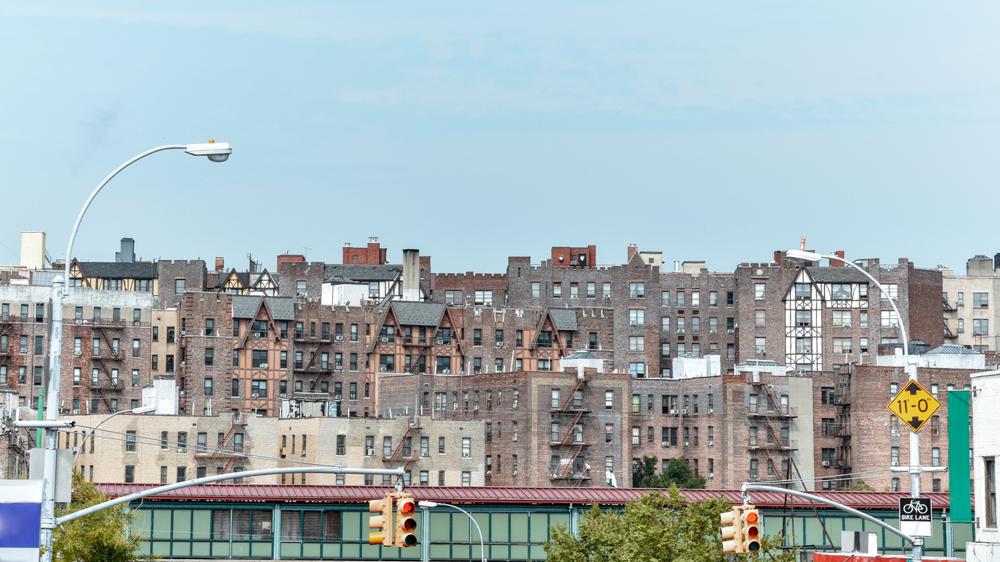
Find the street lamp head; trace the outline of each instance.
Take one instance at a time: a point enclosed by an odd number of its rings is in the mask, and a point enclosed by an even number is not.
[[[419,501],[417,506],[424,508],[433,508],[438,506],[439,504],[437,502],[429,501]]]
[[[230,143],[218,143],[211,139],[208,143],[199,143],[186,145],[186,153],[196,156],[206,156],[211,162],[223,162],[227,160],[232,151]]]
[[[131,412],[133,414],[143,414],[155,411],[157,406],[153,405],[147,405],[132,409]]]
[[[795,249],[786,250],[786,257],[790,258],[816,262],[821,260],[824,256],[818,253]]]

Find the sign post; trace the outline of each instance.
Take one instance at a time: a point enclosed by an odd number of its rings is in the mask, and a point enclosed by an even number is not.
[[[924,497],[914,498],[911,497],[907,498],[899,498],[898,514],[900,525],[900,530],[907,535],[918,537],[928,537],[932,536],[932,515],[931,502],[930,498]]]
[[[937,399],[915,380],[909,380],[890,402],[887,406],[888,410],[909,427],[915,434],[919,431],[940,407],[941,403]]]

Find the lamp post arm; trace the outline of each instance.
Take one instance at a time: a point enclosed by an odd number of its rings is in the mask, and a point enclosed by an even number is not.
[[[82,439],[79,447],[74,457],[74,466],[79,456],[84,449],[88,438],[94,438],[95,433],[104,423],[117,416],[125,413],[129,413],[133,410],[122,410],[114,413],[104,418],[93,428],[88,432],[84,434],[84,438]]]
[[[449,507],[465,514],[472,522],[476,529],[479,536],[481,549],[481,557],[483,562],[486,562],[484,539],[481,528],[477,521],[469,512],[458,506],[453,504],[440,502],[434,502],[438,505]]]

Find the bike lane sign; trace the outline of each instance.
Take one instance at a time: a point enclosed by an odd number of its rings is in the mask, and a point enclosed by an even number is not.
[[[898,513],[900,525],[900,531],[910,536],[919,537],[928,537],[932,536],[932,517],[931,502],[930,498],[922,497],[915,498],[907,497],[903,497],[899,499],[899,509]]]

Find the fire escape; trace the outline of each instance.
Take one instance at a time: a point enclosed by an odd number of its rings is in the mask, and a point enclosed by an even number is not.
[[[226,461],[222,473],[230,473],[237,461],[245,456],[243,449],[244,443],[234,443],[234,436],[245,429],[247,422],[247,415],[233,412],[231,425],[215,449],[211,450],[196,450],[195,455],[196,460],[217,464]]]
[[[751,384],[758,396],[763,397],[763,404],[758,401],[757,407],[748,412],[748,416],[758,429],[757,436],[750,435],[755,439],[749,442],[748,447],[752,453],[761,451],[770,465],[774,466],[774,456],[778,457],[779,462],[776,466],[781,467],[780,461],[788,460],[790,470],[794,461],[790,455],[796,448],[795,443],[781,433],[781,429],[787,427],[796,416],[791,407],[780,403],[774,398],[773,385],[763,383],[759,378],[755,378]],[[791,480],[790,475],[783,472],[778,480]],[[763,428],[764,440],[760,438],[759,428]],[[755,479],[753,474],[750,479]]]
[[[953,339],[957,337],[957,334],[952,331],[949,327],[947,317],[943,321],[944,339]],[[956,311],[956,308],[951,305],[947,297],[947,295],[943,295],[943,303],[942,301],[943,308],[943,312],[947,314],[948,313]]]
[[[415,456],[413,450],[413,439],[415,435],[419,434],[421,428],[419,418],[415,415],[413,419],[409,422],[406,430],[393,449],[390,455],[383,455],[383,462],[390,463],[403,463],[403,467],[409,467],[415,460]]]
[[[331,375],[334,371],[333,359],[334,355],[331,345],[332,337],[328,332],[317,336],[315,329],[315,322],[310,322],[309,334],[305,334],[305,328],[299,330],[297,325],[294,333],[295,351],[303,351],[303,362],[294,362],[293,369],[297,376],[304,375],[314,375],[308,381],[308,389],[302,393],[311,397],[320,391],[317,388],[319,379],[315,375]],[[326,361],[323,361],[322,354],[326,353]],[[342,369],[341,365],[338,369]]]
[[[8,371],[10,371],[9,365],[9,361],[12,354],[11,351],[15,337],[13,333],[14,329],[14,323],[9,315],[0,316],[0,339],[6,338],[6,346],[0,346],[0,366],[8,366]],[[0,386],[7,386],[7,380],[0,380]]]
[[[91,356],[91,360],[98,368],[100,375],[95,385],[92,380],[91,390],[101,399],[110,412],[114,411],[111,402],[112,397],[119,395],[122,389],[120,378],[112,374],[115,366],[120,366],[122,359],[122,350],[120,344],[121,340],[120,335],[124,327],[124,322],[119,320],[97,320],[94,325],[92,334],[103,342],[98,352]],[[115,334],[119,336],[117,346],[113,343]]]
[[[566,430],[560,430],[560,435],[551,437],[550,448],[555,452],[570,451],[567,462],[561,462],[550,478],[555,481],[564,481],[573,486],[579,486],[590,479],[589,472],[583,452],[588,445],[583,428],[589,413],[582,400],[582,394],[587,382],[587,376],[576,379],[576,383],[564,401],[556,408],[552,408],[550,412],[553,422],[558,421],[561,425],[566,424]],[[560,453],[560,459],[567,458]]]
[[[850,391],[850,371],[842,373],[838,373],[835,387],[834,402],[836,409],[836,423],[835,427],[836,435],[840,440],[836,449],[835,466],[842,474],[849,474],[851,470],[851,444],[850,421],[851,406]]]

